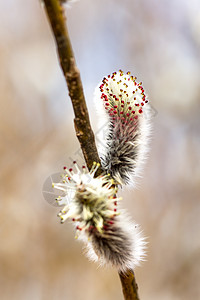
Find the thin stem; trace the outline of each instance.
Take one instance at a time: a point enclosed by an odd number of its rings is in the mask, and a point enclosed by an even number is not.
[[[135,276],[133,271],[129,270],[131,271],[127,271],[124,275],[124,273],[119,273],[120,278],[123,290],[124,298],[126,300],[139,300],[138,290],[138,286],[136,282]]]
[[[95,143],[94,134],[91,127],[87,108],[86,104],[79,70],[77,68],[68,32],[63,8],[61,4],[62,1],[56,0],[43,0],[45,5],[45,9],[55,40],[61,67],[63,71],[69,91],[69,95],[71,99],[75,116],[74,122],[76,134],[80,144],[88,169],[90,169],[94,161],[100,163],[100,161]],[[119,273],[119,274],[122,285],[124,297],[125,300],[139,300],[137,292],[137,286],[133,271],[129,271],[125,274]]]
[[[94,161],[100,163],[100,161],[95,143],[94,134],[91,127],[87,108],[84,95],[83,88],[78,68],[77,68],[68,32],[66,24],[66,19],[64,15],[64,11],[62,6],[58,0],[44,0],[45,8],[54,36],[56,42],[59,60],[60,60],[60,64],[64,74],[72,103],[75,116],[74,123],[77,137],[80,143],[81,148],[87,165],[89,169],[90,169]]]

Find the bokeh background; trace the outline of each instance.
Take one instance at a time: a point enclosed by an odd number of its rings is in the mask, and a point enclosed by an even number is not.
[[[125,71],[129,70],[143,82],[154,110],[153,128],[150,154],[137,190],[123,188],[124,206],[142,227],[149,242],[147,260],[136,272],[141,300],[177,300],[200,299],[199,278],[200,274],[200,118],[200,0],[173,0],[169,1],[143,0],[82,0],[73,4],[72,9],[67,9],[68,25],[77,63],[81,73],[89,110],[94,131],[98,131],[94,106],[92,98],[94,89],[103,76],[121,68]],[[41,1],[6,0],[1,2],[0,17],[0,196],[0,281],[1,299],[6,300],[43,300],[70,299],[88,300],[123,299],[119,279],[115,269],[101,269],[86,259],[82,253],[82,244],[74,240],[74,231],[71,224],[60,225],[57,215],[59,209],[46,201],[42,196],[43,185],[47,177],[60,171],[64,165],[70,164],[72,159],[81,160],[78,144],[73,126],[73,112],[63,76],[59,66],[54,43]]]

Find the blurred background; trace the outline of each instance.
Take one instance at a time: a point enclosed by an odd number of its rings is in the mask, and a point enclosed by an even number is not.
[[[142,81],[155,111],[153,121],[153,133],[150,154],[137,190],[123,188],[123,206],[127,207],[134,220],[141,225],[149,241],[147,261],[135,270],[141,300],[177,300],[200,299],[199,279],[200,274],[200,118],[200,0],[175,0],[167,1],[145,0],[82,0],[73,4],[71,9],[67,9],[68,25],[77,63],[81,73],[92,124],[94,131],[98,131],[92,93],[99,81],[106,75],[119,69],[130,71]],[[43,184],[50,175],[61,171],[64,165],[69,165],[73,159],[81,160],[79,146],[73,126],[73,112],[63,76],[59,66],[54,42],[42,3],[38,1],[8,0],[1,3],[0,18],[0,182],[0,279],[1,299],[29,300],[43,300],[70,299],[88,300],[123,299],[117,271],[110,269],[104,270],[89,262],[82,253],[82,244],[74,240],[74,228],[69,224],[60,225],[57,215],[59,209],[46,201],[42,196]]]

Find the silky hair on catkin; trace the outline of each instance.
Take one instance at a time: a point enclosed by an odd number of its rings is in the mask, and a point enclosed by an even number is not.
[[[150,133],[150,107],[148,98],[141,82],[137,84],[136,77],[131,76],[130,72],[124,73],[121,70],[105,77],[95,90],[95,104],[99,113],[100,111],[101,120],[104,120],[104,146],[99,145],[100,150],[101,162],[104,170],[114,178],[117,184],[135,184],[136,179],[140,174],[141,168],[148,152],[148,144]]]

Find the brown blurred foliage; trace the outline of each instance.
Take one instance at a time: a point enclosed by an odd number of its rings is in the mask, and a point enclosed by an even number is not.
[[[69,29],[77,60],[81,73],[94,129],[97,131],[95,110],[91,101],[94,88],[103,76],[120,68],[131,72],[143,81],[155,112],[153,120],[153,134],[149,158],[137,190],[123,189],[124,205],[136,221],[140,223],[149,241],[147,261],[136,272],[141,299],[177,300],[200,299],[199,281],[200,273],[200,240],[199,236],[200,214],[200,125],[199,121],[200,105],[200,1],[191,0],[159,1],[153,0],[127,1],[101,1],[83,0],[74,4],[68,12],[69,20]],[[79,147],[73,127],[73,114],[64,79],[59,67],[53,39],[40,1],[9,0],[2,3],[0,14],[1,23],[0,32],[0,158],[0,278],[1,299],[49,299],[85,299],[90,300],[123,299],[119,280],[115,270],[98,269],[96,265],[89,263],[82,253],[82,245],[74,240],[74,233],[71,224],[60,225],[56,215],[59,209],[44,201],[42,194],[43,184],[48,176],[61,170],[62,166],[70,162],[72,157],[77,159]]]

